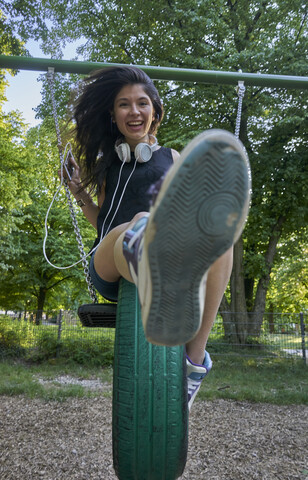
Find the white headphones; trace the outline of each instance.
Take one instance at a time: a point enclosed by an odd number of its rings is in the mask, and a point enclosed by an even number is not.
[[[150,137],[154,138],[154,144],[151,145],[147,143],[141,143],[137,144],[134,152],[136,160],[140,163],[146,163],[151,159],[153,151],[154,151],[157,145],[157,140],[155,136],[149,135]],[[131,153],[130,146],[126,143],[122,143],[122,139],[118,139],[115,144],[115,150],[120,160],[125,163],[129,163],[131,160]]]

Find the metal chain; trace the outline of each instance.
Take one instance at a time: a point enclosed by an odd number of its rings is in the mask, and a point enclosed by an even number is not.
[[[243,81],[239,81],[238,83],[237,92],[239,98],[238,101],[238,107],[236,120],[235,133],[236,138],[239,138],[240,129],[241,121],[242,107],[243,99],[245,92],[245,86]]]
[[[98,302],[94,286],[92,284],[85,252],[81,234],[75,212],[71,197],[70,191],[66,179],[64,179],[64,185],[68,204],[76,238],[77,241],[84,272],[88,288],[89,293],[91,298],[94,303],[98,303]],[[50,87],[52,107],[56,131],[57,138],[58,144],[57,142],[61,164],[62,165],[64,161],[61,137],[57,113],[54,90],[54,68],[48,68],[47,78]]]

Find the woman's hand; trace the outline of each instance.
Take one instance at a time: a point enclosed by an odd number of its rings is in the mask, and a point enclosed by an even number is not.
[[[65,161],[62,167],[62,179],[61,176],[61,169],[58,170],[58,175],[61,180],[66,180],[67,184],[77,203],[77,204],[82,210],[85,216],[95,229],[97,228],[97,219],[100,209],[93,201],[91,195],[87,191],[81,184],[81,170],[74,158],[70,150],[65,158]]]
[[[65,179],[69,188],[73,195],[77,194],[80,190],[81,186],[80,173],[80,168],[74,158],[72,154],[68,154],[63,165],[63,170],[62,168],[63,175],[63,179]],[[61,180],[61,170],[58,170],[58,175]]]

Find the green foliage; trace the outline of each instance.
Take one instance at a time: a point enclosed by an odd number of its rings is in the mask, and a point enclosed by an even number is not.
[[[37,379],[51,380],[60,375],[68,375],[80,378],[99,378],[103,381],[112,382],[110,366],[113,362],[113,338],[104,334],[103,329],[86,329],[78,325],[70,328],[64,322],[60,341],[58,344],[58,326],[37,326],[30,322],[13,320],[6,317],[0,317],[0,395],[17,395],[24,394],[32,398],[37,396],[44,399],[62,401],[71,396],[84,396],[90,394],[83,387],[76,385],[65,387],[57,384],[45,386]],[[260,358],[260,350],[251,349],[241,350],[236,354],[230,351],[230,347],[219,348],[219,343],[216,339],[209,347],[214,363],[214,367],[201,388],[198,398],[203,399],[228,398],[241,401],[266,402],[278,404],[307,404],[307,366],[302,359],[279,358],[278,351],[269,358]]]
[[[302,0],[288,1],[239,0],[235,1],[189,0],[183,4],[182,0],[147,2],[137,0],[133,3],[116,0],[73,0],[65,4],[54,0],[15,1],[1,3],[5,27],[17,38],[25,39],[30,37],[40,39],[44,52],[56,58],[63,57],[63,48],[68,42],[79,41],[78,54],[86,60],[216,70],[293,75],[307,75],[306,54],[307,45],[306,4]],[[305,193],[307,181],[307,92],[246,86],[240,136],[246,147],[251,161],[253,194],[250,215],[243,237],[243,267],[240,278],[233,278],[237,288],[245,288],[245,305],[240,305],[240,311],[263,311],[266,307],[265,298],[269,287],[268,305],[292,311],[306,301],[307,287],[305,281],[300,281],[300,288],[293,288],[300,278],[305,278],[305,268],[298,255],[294,256],[291,249],[307,223],[307,202]],[[6,306],[39,305],[45,295],[46,305],[68,307],[70,301],[76,304],[86,298],[85,285],[81,286],[81,273],[77,268],[67,276],[63,272],[54,272],[45,264],[40,268],[42,232],[43,213],[55,189],[56,141],[54,137],[48,85],[43,81],[43,100],[36,113],[45,120],[42,126],[29,132],[27,140],[17,145],[10,141],[15,138],[10,126],[6,124],[2,145],[8,179],[7,195],[3,200],[9,209],[5,215],[0,209],[0,222],[5,230],[1,263],[5,272],[1,284],[2,297],[0,303]],[[156,82],[163,99],[166,115],[159,133],[159,143],[181,150],[191,138],[204,129],[216,127],[234,131],[238,94],[233,86],[183,83],[179,82]],[[63,264],[71,261],[71,239],[62,209],[57,206],[51,214],[51,231],[64,233],[50,235],[49,252],[53,260]],[[76,86],[77,76],[57,75],[56,93],[59,115],[64,119],[71,88]],[[83,224],[90,247],[94,234]],[[23,188],[23,165],[27,171],[27,190]],[[232,295],[224,299],[228,308],[234,307]],[[307,244],[307,236],[300,241],[304,249]],[[32,175],[40,171],[39,179]]]
[[[26,354],[26,349],[22,345],[22,333],[20,329],[16,329],[13,325],[7,325],[3,318],[1,318],[0,323],[0,357],[4,358],[12,356],[22,356]]]
[[[9,316],[5,316],[1,315],[0,320],[0,353],[1,357],[14,356],[26,356],[30,345],[33,345],[35,341],[35,336],[34,325],[29,322],[22,320],[12,320]]]
[[[24,394],[31,398],[43,394],[43,389],[36,380],[35,382],[32,375],[29,371],[29,369],[19,364],[13,363],[13,365],[7,361],[3,361],[3,358],[0,364],[1,374],[1,378],[0,395],[7,395],[11,396],[16,395],[20,395]]]
[[[59,162],[54,129],[50,129],[48,121],[29,131],[23,145],[17,145],[16,152],[12,151],[11,157],[6,153],[6,160],[2,166],[5,185],[2,204],[4,208],[0,210],[0,220],[3,226],[1,233],[1,257],[3,274],[0,279],[1,290],[0,301],[2,307],[14,309],[36,309],[41,310],[46,307],[45,301],[50,306],[56,302],[56,307],[68,308],[77,300],[88,301],[86,286],[81,268],[70,270],[56,270],[44,260],[42,247],[45,234],[44,222],[47,210],[59,185],[57,170]],[[46,252],[50,261],[57,266],[71,265],[79,260],[77,244],[63,188],[58,194],[49,215],[48,222],[48,239],[46,243]],[[95,232],[86,221],[78,209],[76,214],[81,230],[89,240],[85,242],[87,252],[95,238]],[[11,171],[13,182],[7,183]]]
[[[0,354],[2,358],[13,357],[21,357],[33,362],[53,361],[55,359],[66,359],[70,362],[77,364],[88,366],[109,366],[113,364],[113,345],[114,341],[111,333],[106,334],[103,329],[86,329],[79,324],[73,326],[62,323],[60,339],[58,336],[58,325],[36,325],[32,322],[25,320],[12,320],[10,317],[0,316]]]
[[[0,198],[1,206],[9,210],[17,206],[16,201],[16,196],[20,197],[22,193],[22,180],[27,172],[26,166],[29,159],[24,147],[23,141],[25,137],[26,128],[19,114],[12,112],[8,114],[2,114],[0,120],[0,152],[2,160],[1,164],[0,191]],[[27,197],[23,201],[27,201]]]
[[[307,283],[308,273],[307,258],[308,254],[307,239],[307,228],[304,228],[295,234],[290,235],[285,242],[280,245],[278,258],[272,272],[272,279],[268,294],[268,301],[269,305],[275,305],[276,309],[282,312],[307,312],[308,300],[308,294]]]
[[[109,338],[105,338],[102,343],[93,341],[93,338],[89,337],[85,339],[81,335],[76,338],[67,338],[63,340],[63,344],[61,346],[61,353],[64,357],[69,358],[74,362],[81,365],[96,366],[111,366],[113,363],[113,341]]]
[[[83,39],[78,52],[88,60],[215,70],[256,72],[295,75],[305,75],[307,71],[304,60],[306,48],[306,8],[301,0],[290,3],[284,0],[276,2],[245,1],[227,2],[222,0],[218,2],[190,0],[184,4],[180,1],[168,2],[160,0],[154,4],[138,1],[133,6],[120,0],[92,2],[88,0],[75,0],[65,9],[57,6],[57,2],[51,0],[44,2],[47,17],[52,11],[53,19],[50,41],[45,43],[46,52],[55,53],[54,46],[70,40]],[[307,222],[305,192],[307,181],[307,112],[302,106],[307,102],[307,94],[299,91],[247,87],[243,105],[241,135],[251,159],[253,196],[250,215],[244,234],[244,278],[254,286],[245,300],[251,310],[259,308],[255,301],[262,302],[265,292],[260,292],[256,300],[257,286],[265,285],[282,243],[272,248],[275,236],[285,238]],[[237,99],[235,89],[229,86],[200,85],[171,82],[158,82],[167,115],[158,135],[162,144],[181,150],[192,137],[206,128],[219,127],[234,131]]]
[[[35,343],[36,345],[35,349],[30,354],[30,358],[34,361],[42,361],[50,359],[56,357],[58,344],[56,332],[56,328],[52,327],[49,329],[45,329],[45,327],[43,331],[38,332],[39,334]]]
[[[19,38],[24,41],[34,37],[37,41],[39,38],[46,39],[48,29],[47,29],[43,12],[43,2],[36,0],[1,0],[0,5],[3,24],[0,24],[0,32],[4,39],[8,39],[7,45],[8,44],[10,51],[4,52],[3,53],[18,55],[25,52],[25,51]]]
[[[1,1],[0,6],[0,53],[7,55],[20,55],[25,54],[26,51],[24,47],[22,42],[16,36],[15,30],[13,24],[8,18],[10,8],[4,8],[10,5],[3,5],[8,2]]]

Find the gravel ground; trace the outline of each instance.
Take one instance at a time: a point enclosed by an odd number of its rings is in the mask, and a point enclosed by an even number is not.
[[[308,480],[307,440],[308,406],[280,406],[221,400],[211,401],[196,401],[191,412],[188,459],[182,480]],[[55,402],[47,403],[39,399],[31,400],[25,397],[10,397],[2,396],[0,412],[0,480],[74,480],[116,480],[112,465],[111,428],[111,398],[103,396],[89,399],[69,399],[63,403]]]

